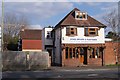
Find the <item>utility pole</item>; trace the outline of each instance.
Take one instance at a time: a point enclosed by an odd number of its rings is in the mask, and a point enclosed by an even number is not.
[[[3,38],[4,26],[4,0],[2,0],[2,19],[1,32],[1,51],[3,54],[4,43]]]

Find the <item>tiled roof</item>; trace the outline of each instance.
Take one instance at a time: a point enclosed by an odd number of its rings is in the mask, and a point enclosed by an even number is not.
[[[75,8],[71,11],[71,12],[62,19],[55,27],[55,28],[61,26],[71,26],[69,25],[74,26],[80,26],[91,27],[89,26],[96,27],[105,27],[107,26],[103,24],[95,19],[88,15],[87,16],[87,20],[76,20],[74,16],[75,15],[75,11],[81,11],[79,9]]]
[[[30,29],[26,29],[20,32],[20,34],[21,38],[24,39],[39,40],[43,39],[42,38],[42,30],[38,30]]]

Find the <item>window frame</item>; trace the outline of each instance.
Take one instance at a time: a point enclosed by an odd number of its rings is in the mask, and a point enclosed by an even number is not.
[[[87,20],[87,12],[85,12],[75,11],[75,19],[80,20]]]
[[[68,26],[70,27],[66,27],[66,36],[77,36],[77,27],[71,26],[73,27]],[[73,31],[73,35],[72,33]]]
[[[71,59],[75,58],[78,59],[80,54],[77,47],[66,47],[65,50],[65,59]]]
[[[87,36],[99,36],[98,31],[100,29],[96,28],[84,28],[84,35]],[[93,34],[90,33],[95,33]],[[90,29],[91,29],[91,30],[90,31]],[[93,29],[95,30],[92,30]]]

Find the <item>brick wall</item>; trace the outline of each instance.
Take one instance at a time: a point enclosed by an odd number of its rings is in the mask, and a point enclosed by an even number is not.
[[[91,66],[102,66],[102,59],[100,58],[89,58],[88,61],[88,65]]]
[[[34,50],[42,50],[42,40],[22,40],[22,51],[23,49]]]
[[[64,66],[67,67],[75,67],[80,66],[80,60],[75,58],[76,59],[65,59],[64,62]]]
[[[118,43],[116,42],[106,42],[105,45],[106,47],[104,57],[104,64],[107,65],[112,64],[116,64],[116,54],[118,58],[118,49],[119,51]],[[116,49],[116,53],[115,50],[114,49]]]

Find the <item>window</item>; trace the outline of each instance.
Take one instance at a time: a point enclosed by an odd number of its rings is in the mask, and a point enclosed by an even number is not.
[[[68,47],[66,47],[66,59],[68,59],[68,55],[69,51],[68,53]]]
[[[78,20],[87,20],[87,13],[85,12],[76,11],[75,14],[75,18]]]
[[[73,36],[77,35],[77,28],[72,27],[74,28],[66,27],[66,35],[69,36]]]
[[[98,36],[98,28],[85,28],[85,36]]]
[[[49,31],[47,31],[47,39],[51,38],[51,32]]]
[[[66,49],[66,56],[65,54],[66,59],[79,58],[79,52],[77,46],[76,48],[72,48],[66,47],[65,51]]]
[[[101,55],[100,48],[96,47],[98,48],[92,48],[90,49],[91,53],[90,54],[90,58],[101,58]]]

